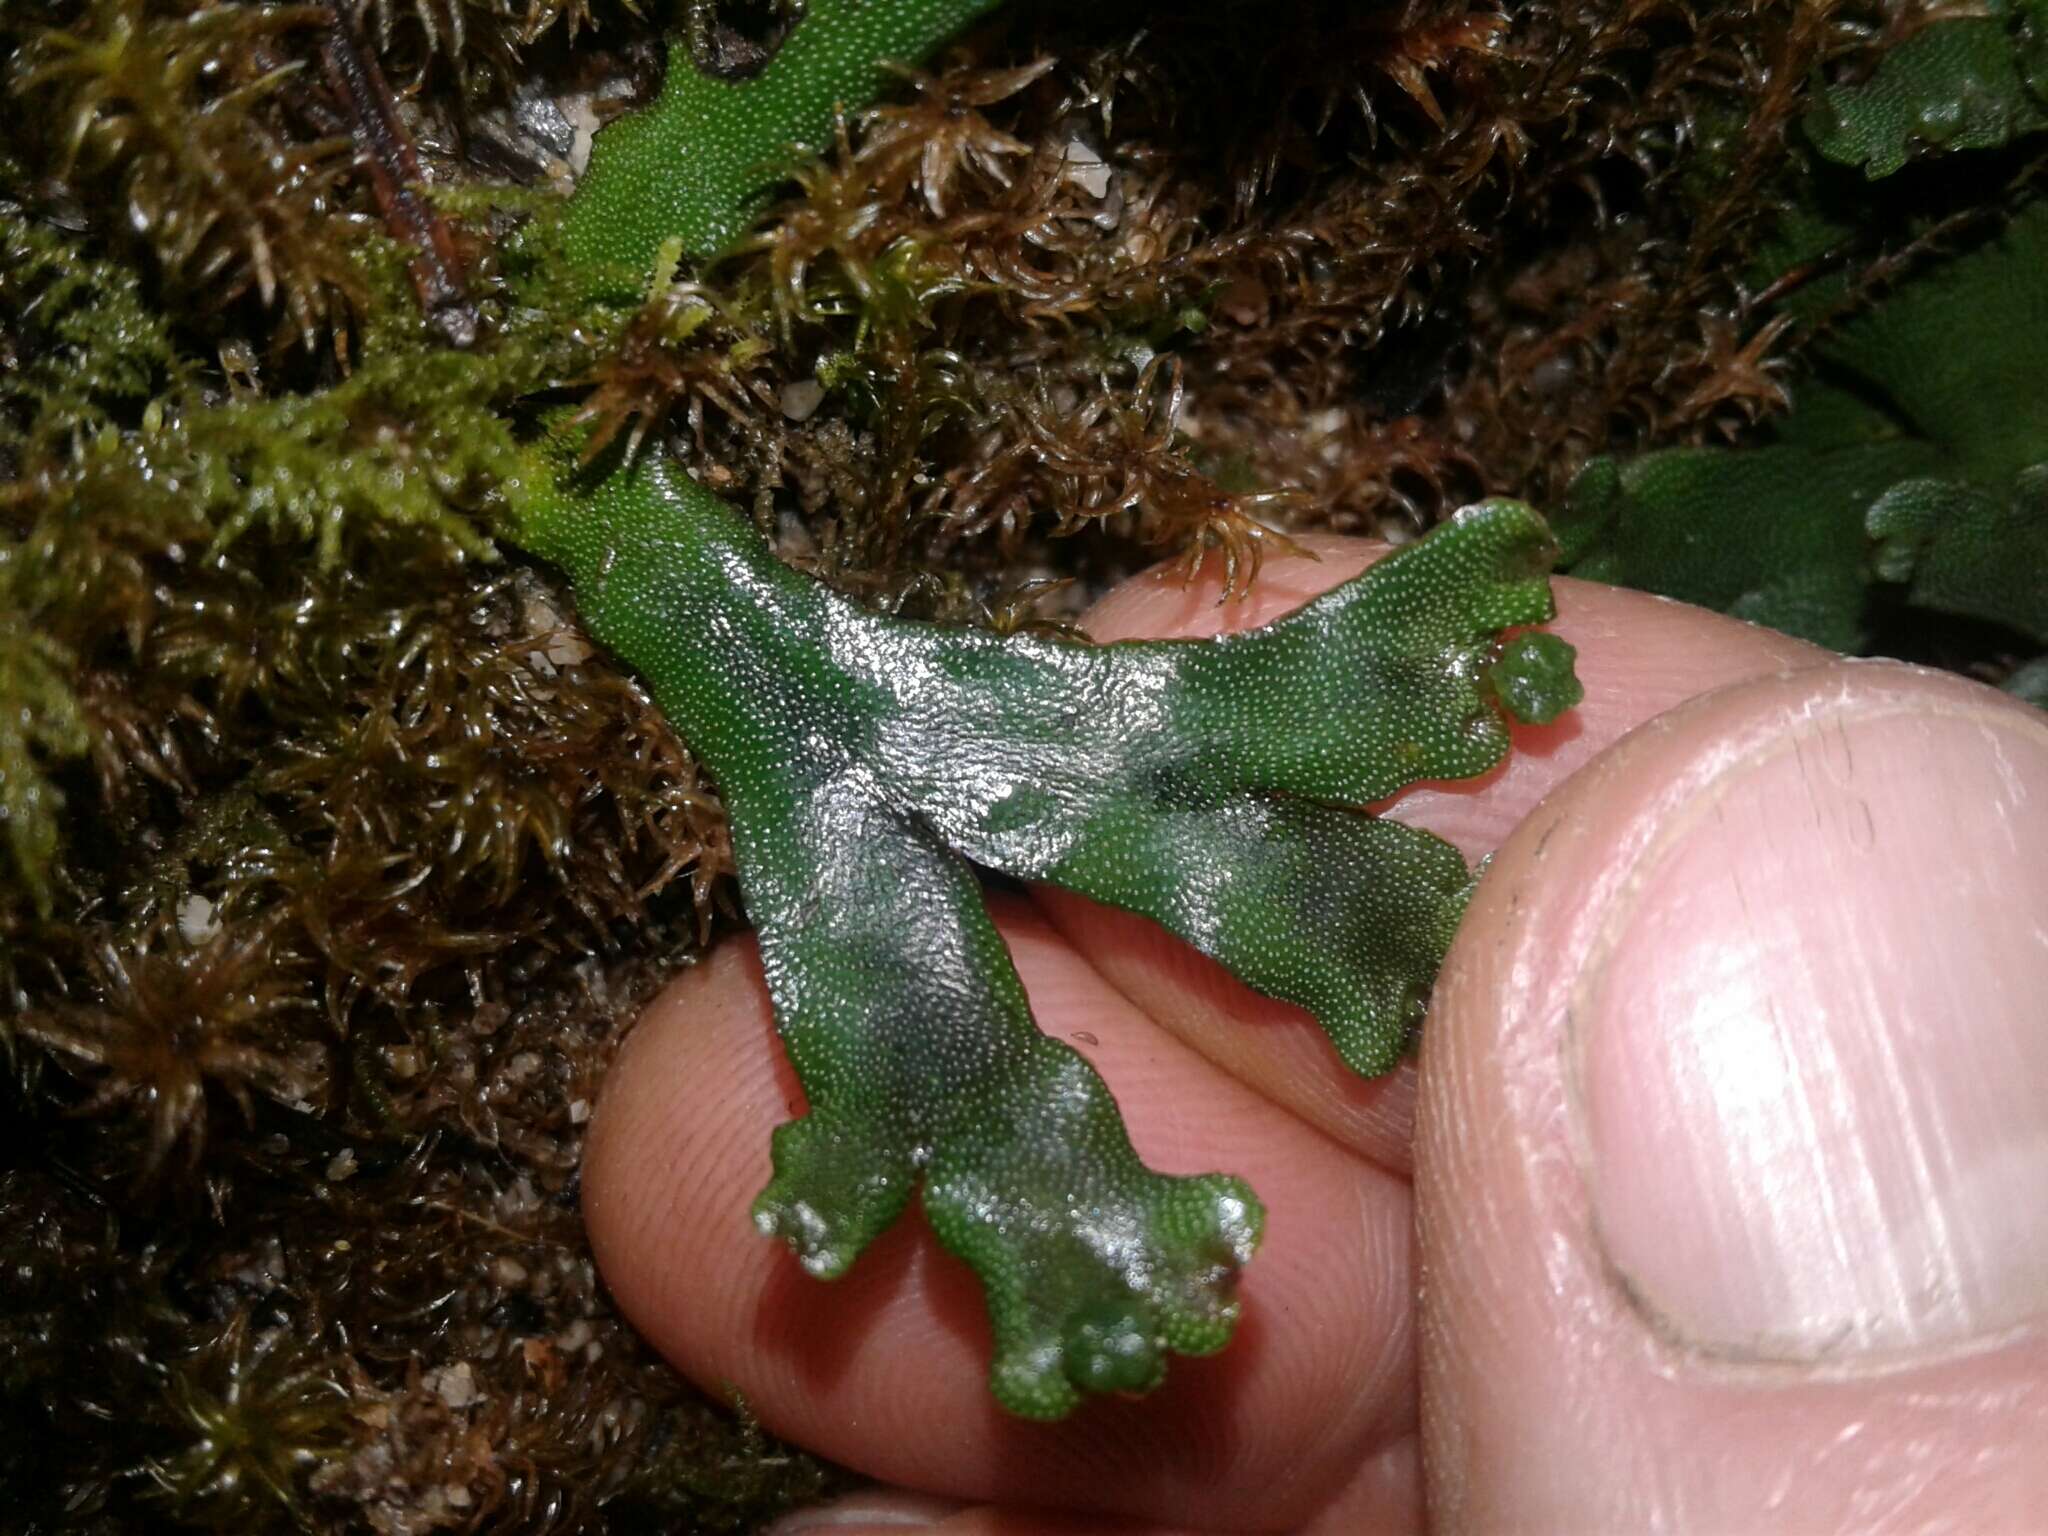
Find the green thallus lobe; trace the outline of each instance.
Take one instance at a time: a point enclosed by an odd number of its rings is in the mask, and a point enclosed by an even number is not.
[[[1546,720],[1577,701],[1568,648],[1549,637],[1497,638],[1550,617],[1548,530],[1519,503],[1489,502],[1277,623],[1222,640],[1079,645],[875,617],[780,564],[747,520],[657,455],[590,474],[562,439],[525,494],[517,540],[569,572],[589,631],[644,673],[668,719],[719,783],[780,1029],[809,1099],[809,1112],[774,1133],[774,1176],[753,1207],[761,1230],[784,1237],[814,1275],[839,1275],[919,1191],[934,1232],[982,1278],[995,1337],[994,1394],[1016,1414],[1058,1418],[1090,1391],[1146,1391],[1160,1380],[1166,1353],[1207,1354],[1226,1343],[1236,1316],[1235,1276],[1259,1241],[1264,1212],[1248,1186],[1226,1175],[1162,1176],[1137,1160],[1107,1088],[1076,1050],[1037,1031],[1011,960],[985,909],[972,864],[1055,884],[1151,916],[1265,992],[1309,1007],[1358,1071],[1387,1071],[1405,1048],[1470,886],[1463,859],[1442,840],[1356,810],[1416,780],[1481,774],[1508,749],[1504,714]],[[837,109],[863,105],[886,79],[878,59],[914,60],[993,0],[815,0],[773,62],[748,83],[705,81],[678,48],[656,107],[605,135],[568,216],[568,251],[599,283],[651,268],[665,243],[705,260],[744,233],[772,182],[760,169],[793,142],[818,144]]]
[[[589,171],[577,192],[564,229],[566,255],[600,282],[607,275],[624,285],[616,296],[637,302],[661,247],[674,240],[691,258],[710,259],[733,244],[767,206],[793,149],[822,150],[836,111],[859,109],[878,95],[890,78],[886,63],[915,61],[968,22],[995,9],[1001,0],[822,0],[812,5],[763,70],[742,81],[715,80],[696,71],[685,48],[676,48],[660,96],[650,109],[611,127],[596,142]]]

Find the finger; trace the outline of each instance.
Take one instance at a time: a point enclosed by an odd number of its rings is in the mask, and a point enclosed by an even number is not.
[[[1445,836],[1474,858],[1490,852],[1548,791],[1633,727],[1692,696],[1745,679],[1826,660],[1829,653],[1787,637],[1666,599],[1559,578],[1557,620],[1548,627],[1574,645],[1587,696],[1580,706],[1551,727],[1516,727],[1514,751],[1497,770],[1476,781],[1415,786],[1390,804],[1386,814]],[[1033,892],[1062,934],[1123,993],[1208,1059],[1370,1159],[1400,1171],[1409,1164],[1414,1092],[1413,1070],[1365,1080],[1345,1068],[1319,1027],[1303,1010],[1259,996],[1152,922],[1046,886]],[[1307,540],[1321,560],[1269,562],[1247,601],[1221,604],[1214,584],[1185,585],[1169,572],[1149,572],[1115,591],[1092,611],[1088,627],[1098,639],[1210,635],[1265,623],[1354,574],[1388,551],[1386,545],[1328,537]]]
[[[1451,951],[1422,1050],[1417,1192],[1424,1271],[1425,1456],[1433,1514],[1448,1530],[1780,1532],[2036,1528],[2048,1499],[2048,970],[2048,717],[1971,683],[1893,665],[1842,663],[1727,690],[1687,706],[1631,737],[1547,801],[1501,850]]]
[[[864,1499],[858,1498],[798,1512],[773,1526],[763,1536],[1191,1536],[1190,1528],[1112,1516],[1084,1515],[985,1505],[952,1509],[941,1515],[913,1506],[906,1509],[889,1506],[878,1512]]]
[[[1064,1425],[1027,1424],[1000,1413],[985,1386],[991,1345],[973,1276],[937,1249],[921,1222],[902,1222],[832,1285],[810,1279],[781,1246],[754,1238],[747,1206],[769,1176],[768,1132],[799,1109],[750,944],[730,943],[685,977],[644,1017],[607,1081],[585,1160],[585,1209],[594,1249],[621,1308],[665,1355],[706,1386],[736,1385],[769,1428],[885,1481],[964,1498],[1094,1509],[1202,1526],[1287,1527],[1332,1493],[1359,1463],[1412,1433],[1414,1419],[1407,1188],[1348,1154],[1178,1045],[1112,991],[1023,902],[993,904],[1039,1021],[1090,1057],[1119,1101],[1141,1157],[1167,1173],[1225,1170],[1246,1178],[1269,1208],[1265,1241],[1243,1280],[1239,1336],[1216,1358],[1173,1361],[1166,1389],[1141,1402],[1092,1402]],[[1413,1457],[1405,1492],[1389,1497],[1388,1528],[1415,1515]]]
[[[1191,1528],[1112,1516],[1082,1515],[988,1505],[963,1508],[956,1503],[889,1489],[870,1489],[827,1504],[797,1511],[774,1524],[765,1536],[1182,1536]],[[1418,1482],[1417,1439],[1411,1436],[1391,1443],[1359,1465],[1345,1484],[1295,1532],[1295,1536],[1349,1536],[1388,1529],[1389,1511],[1398,1511],[1404,1520],[1414,1519],[1413,1491]]]

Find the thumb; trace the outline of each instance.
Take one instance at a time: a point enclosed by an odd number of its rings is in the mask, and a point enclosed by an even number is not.
[[[1442,1530],[1779,1532],[2037,1528],[2048,1499],[2048,1085],[2048,716],[1973,684],[1892,664],[1842,663],[1737,686],[1696,700],[1636,731],[1549,797],[1509,841],[1481,885],[1444,972],[1422,1057],[1416,1182],[1423,1284],[1423,1454],[1432,1510]]]

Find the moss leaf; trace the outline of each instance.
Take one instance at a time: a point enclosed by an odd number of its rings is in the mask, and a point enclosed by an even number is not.
[[[887,62],[913,62],[958,28],[996,6],[1000,0],[815,0],[774,56],[758,73],[740,82],[715,78],[696,70],[685,48],[674,47],[660,98],[650,109],[611,128],[599,140],[563,233],[570,260],[596,277],[623,277],[625,297],[638,297],[664,243],[676,241],[683,255],[704,260],[729,246],[763,209],[797,153],[824,148],[836,112],[856,110],[873,99],[890,78]]]
[[[58,847],[62,796],[48,775],[53,763],[84,755],[91,745],[86,725],[70,684],[70,658],[59,645],[31,629],[11,604],[0,615],[0,821],[9,862],[39,910],[47,915],[51,900],[50,866]]]

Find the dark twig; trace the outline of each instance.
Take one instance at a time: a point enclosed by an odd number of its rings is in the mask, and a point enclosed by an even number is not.
[[[455,347],[469,347],[477,337],[479,316],[465,288],[460,260],[447,224],[419,192],[424,179],[414,147],[397,112],[395,99],[375,59],[360,50],[347,15],[337,11],[323,47],[323,61],[330,84],[346,105],[357,150],[390,233],[416,249],[408,266],[422,307],[432,325]]]

